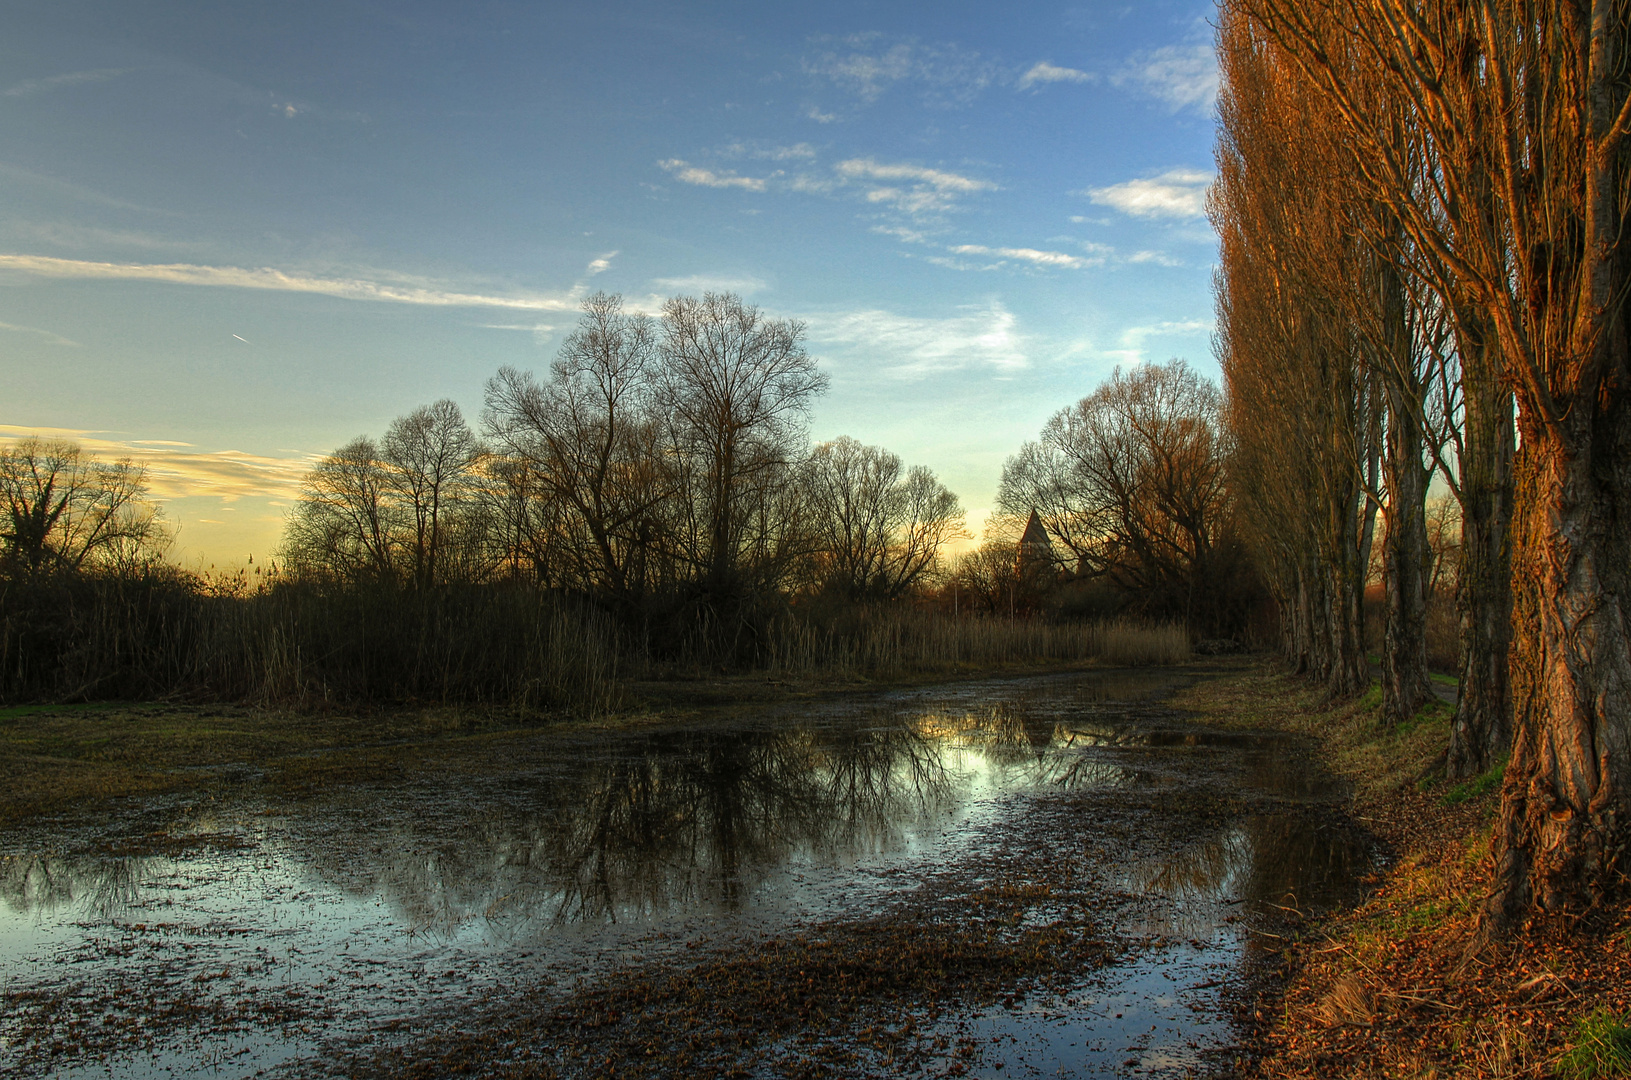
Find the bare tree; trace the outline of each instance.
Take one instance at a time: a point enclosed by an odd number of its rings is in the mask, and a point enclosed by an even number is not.
[[[395,419],[388,429],[379,449],[409,519],[411,532],[407,539],[413,585],[423,588],[439,582],[438,566],[448,519],[463,496],[481,448],[456,403],[442,399]]]
[[[1334,695],[1353,695],[1368,685],[1362,598],[1381,500],[1385,394],[1371,359],[1376,341],[1357,320],[1381,325],[1375,268],[1350,222],[1339,156],[1334,157],[1307,132],[1327,121],[1314,98],[1290,75],[1248,20],[1225,8],[1218,55],[1226,80],[1221,94],[1217,177],[1210,210],[1224,249],[1218,285],[1218,352],[1227,387],[1230,424],[1236,443],[1232,485],[1280,600],[1287,649],[1299,669],[1321,679]]]
[[[1512,675],[1516,736],[1496,839],[1499,885],[1489,911],[1495,928],[1508,926],[1527,909],[1558,910],[1593,906],[1622,879],[1631,838],[1631,537],[1631,349],[1623,321],[1631,240],[1625,227],[1631,176],[1631,82],[1626,79],[1631,27],[1624,0],[1445,2],[1414,0],[1251,0],[1243,3],[1337,116],[1366,193],[1388,207],[1423,257],[1417,264],[1462,323],[1461,361],[1471,384],[1513,388],[1520,418],[1511,552],[1515,588]],[[1408,140],[1378,128],[1367,100],[1348,76],[1353,57],[1409,109]]]
[[[894,599],[910,589],[932,570],[945,544],[968,535],[963,525],[964,513],[956,497],[923,466],[905,469],[899,457],[879,447],[864,446],[853,438],[843,437],[814,447],[806,468],[806,482],[810,490],[813,525],[826,585],[840,588],[853,598]]]
[[[565,505],[542,479],[538,465],[529,458],[490,453],[484,456],[477,465],[483,481],[475,486],[474,498],[482,504],[481,516],[489,525],[489,542],[493,545],[495,565],[501,574],[513,580],[528,580],[547,588],[562,585],[566,562],[565,539],[569,531]]]
[[[392,501],[392,478],[374,440],[362,435],[321,460],[307,476],[286,524],[280,557],[292,571],[315,573],[349,583],[392,583],[397,579],[399,543],[397,509]]]
[[[1105,576],[1146,605],[1199,623],[1213,579],[1213,560],[1230,512],[1225,470],[1229,449],[1217,388],[1179,361],[1117,371],[1093,393],[1050,419],[1037,443],[1029,444],[1006,464],[997,502],[1001,511],[1022,520],[1034,510],[1051,535],[1072,552],[1078,576]]]
[[[1021,571],[1018,544],[1011,540],[999,538],[985,540],[975,550],[966,552],[958,559],[953,575],[954,586],[960,592],[959,605],[966,603],[969,611],[996,616],[1010,616],[1022,610],[1028,611],[1035,600]]]
[[[803,427],[811,401],[826,389],[827,381],[803,346],[803,323],[767,318],[732,294],[706,294],[702,298],[676,297],[664,306],[661,328],[661,410],[675,454],[685,462],[684,507],[679,516],[678,541],[699,576],[704,595],[714,602],[735,602],[750,583],[761,587],[778,579],[798,546],[783,543],[779,533],[754,526],[765,521],[762,508],[802,454]]]
[[[565,512],[548,515],[560,553],[576,580],[621,602],[633,602],[644,592],[659,569],[653,563],[663,545],[658,510],[671,494],[675,482],[658,442],[660,427],[654,417],[657,333],[649,317],[624,313],[621,298],[599,293],[585,300],[579,326],[563,344],[546,384],[507,367],[488,383],[485,429],[508,457],[525,466],[524,479]]]
[[[156,556],[168,541],[156,508],[146,500],[146,471],[126,460],[108,464],[87,456],[74,443],[29,438],[0,450],[0,498],[4,499],[5,517],[0,522],[0,567],[9,575],[29,577],[46,573],[97,568],[126,569]]]

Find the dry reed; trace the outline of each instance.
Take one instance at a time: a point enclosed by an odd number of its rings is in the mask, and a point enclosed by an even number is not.
[[[1126,621],[1072,623],[953,617],[909,610],[878,610],[827,628],[792,619],[778,620],[769,635],[766,663],[772,670],[793,674],[823,673],[869,675],[1054,661],[1063,662],[1095,660],[1118,665],[1178,664],[1190,658],[1188,632],[1174,624],[1147,625]]]
[[[1095,661],[1119,665],[1178,663],[1189,658],[1188,635],[1182,626],[960,618],[908,608],[856,608],[825,624],[793,612],[726,624],[705,611],[677,615],[638,634],[591,604],[522,586],[448,587],[428,590],[334,589],[292,581],[257,590],[212,591],[181,575],[85,578],[0,586],[0,702],[187,697],[311,708],[331,705],[454,704],[599,715],[620,707],[622,678],[644,674],[657,664],[699,670],[756,669],[807,676],[872,677],[1036,663]]]

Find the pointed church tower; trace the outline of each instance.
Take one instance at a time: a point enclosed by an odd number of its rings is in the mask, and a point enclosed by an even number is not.
[[[1051,540],[1037,513],[1033,508],[1026,527],[1019,542],[1016,560],[1016,568],[1021,578],[1047,570],[1053,563]]]

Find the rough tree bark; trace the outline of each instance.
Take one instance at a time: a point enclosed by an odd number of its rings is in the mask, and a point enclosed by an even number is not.
[[[1631,644],[1626,619],[1631,551],[1624,508],[1631,506],[1631,414],[1624,389],[1613,389],[1602,403],[1584,401],[1566,431],[1550,438],[1527,424],[1515,469],[1513,703],[1520,722],[1496,833],[1500,887],[1491,909],[1499,924],[1511,924],[1531,904],[1548,911],[1587,907],[1623,885],[1628,822],[1626,800],[1631,791]]]
[[[1522,446],[1517,454],[1513,530],[1514,628],[1511,683],[1518,729],[1496,831],[1497,889],[1489,910],[1496,928],[1506,927],[1532,908],[1548,912],[1589,908],[1626,885],[1626,852],[1631,830],[1631,495],[1631,375],[1624,318],[1627,251],[1621,207],[1629,176],[1624,148],[1631,111],[1625,76],[1631,33],[1623,3],[1566,4],[1551,30],[1578,99],[1551,134],[1572,140],[1575,188],[1561,205],[1575,231],[1554,237],[1532,256],[1545,270],[1531,272],[1529,325],[1502,325],[1502,345],[1510,368],[1528,344],[1534,361],[1516,368]]]

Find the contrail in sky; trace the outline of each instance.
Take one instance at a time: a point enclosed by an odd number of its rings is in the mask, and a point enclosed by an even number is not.
[[[232,334],[231,336],[236,339],[246,344],[250,344],[247,340],[236,334]]]

